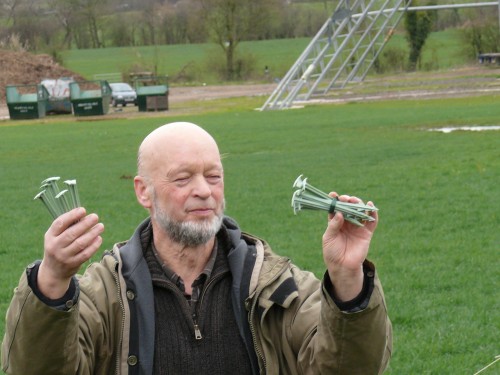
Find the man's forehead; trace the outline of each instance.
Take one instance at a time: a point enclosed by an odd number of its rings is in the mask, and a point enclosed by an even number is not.
[[[169,169],[183,164],[188,165],[192,163],[211,163],[220,165],[221,158],[219,152],[218,146],[212,136],[199,126],[189,123],[175,123],[162,126],[151,133],[146,137],[141,145],[139,152],[139,168],[145,173],[152,172],[152,170],[168,168]]]
[[[201,159],[193,158],[189,160],[174,160],[170,163],[165,163],[165,166],[169,173],[177,173],[187,171],[222,171],[223,167],[220,159]]]
[[[146,142],[150,141],[154,142],[159,140],[160,141],[177,140],[182,139],[186,140],[199,139],[209,139],[214,141],[212,136],[205,130],[199,126],[191,123],[178,122],[164,125],[156,129],[149,134],[145,139]]]

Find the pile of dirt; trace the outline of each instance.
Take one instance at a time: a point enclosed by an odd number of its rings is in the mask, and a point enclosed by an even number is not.
[[[77,74],[60,66],[51,56],[44,54],[37,55],[27,52],[19,52],[7,50],[0,50],[0,88],[1,92],[0,99],[0,105],[5,105],[5,89],[6,85],[25,85],[38,84],[44,79],[56,79],[62,77],[72,77],[76,80],[83,80],[83,78]]]

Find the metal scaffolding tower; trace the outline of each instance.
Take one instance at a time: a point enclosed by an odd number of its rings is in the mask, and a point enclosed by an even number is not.
[[[313,96],[320,96],[324,95],[333,88],[343,88],[350,82],[363,80],[380,52],[391,36],[404,13],[410,4],[412,0],[341,0],[333,14],[324,24],[282,80],[261,109],[279,109],[290,108],[295,102],[308,100]]]
[[[261,109],[282,109],[291,107],[295,102],[308,100],[313,96],[324,95],[333,88],[344,88],[347,83],[354,81],[362,81],[370,68],[374,63],[378,55],[394,31],[406,9],[410,4],[412,0],[341,0],[332,16],[328,19],[285,76]]]
[[[343,88],[350,82],[359,82],[363,80],[379,54],[392,35],[399,22],[406,11],[493,6],[498,7],[500,26],[500,0],[487,2],[483,1],[461,4],[448,4],[410,7],[411,0],[340,0],[333,14],[325,23],[291,68],[265,103],[261,110],[290,108],[295,104],[306,101],[313,97],[323,97],[331,90],[335,88]]]

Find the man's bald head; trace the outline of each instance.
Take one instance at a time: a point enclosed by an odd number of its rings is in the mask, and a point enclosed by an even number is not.
[[[138,175],[148,178],[152,175],[157,168],[159,164],[168,163],[175,153],[181,153],[190,152],[194,155],[204,150],[208,153],[215,153],[219,154],[218,146],[212,136],[198,125],[187,122],[174,122],[162,126],[154,130],[144,139],[139,148],[137,161],[138,171]]]
[[[219,150],[213,137],[199,126],[185,122],[176,122],[161,126],[149,134],[140,145],[138,155],[138,175],[134,179],[134,189],[139,203],[150,212],[151,220],[156,237],[166,239],[188,246],[198,246],[210,242],[218,231],[222,222],[224,207],[224,191],[223,170]]]

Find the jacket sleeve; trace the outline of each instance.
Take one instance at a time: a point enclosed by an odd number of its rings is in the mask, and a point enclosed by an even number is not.
[[[49,306],[38,298],[28,284],[28,279],[25,272],[21,278],[18,286],[14,291],[14,295],[6,315],[6,330],[2,345],[2,369],[8,374],[39,375],[39,374],[64,375],[70,374],[85,375],[93,374],[96,369],[112,365],[109,363],[113,357],[111,333],[112,327],[109,320],[110,312],[105,307],[103,298],[97,295],[89,286],[88,279],[83,282],[88,286],[82,286],[78,302],[66,310],[57,309]],[[99,372],[111,374],[113,372]]]
[[[392,327],[388,317],[382,288],[374,267],[371,263],[366,262],[365,267],[371,268],[370,275],[373,280],[373,289],[366,306],[353,312],[346,312],[339,309],[322,283],[319,293],[319,305],[317,301],[317,293],[309,290],[315,283],[304,276],[299,283],[299,294],[306,298],[297,298],[297,308],[291,324],[289,334],[297,355],[297,362],[300,374],[380,374],[385,370],[391,354],[392,346]]]

